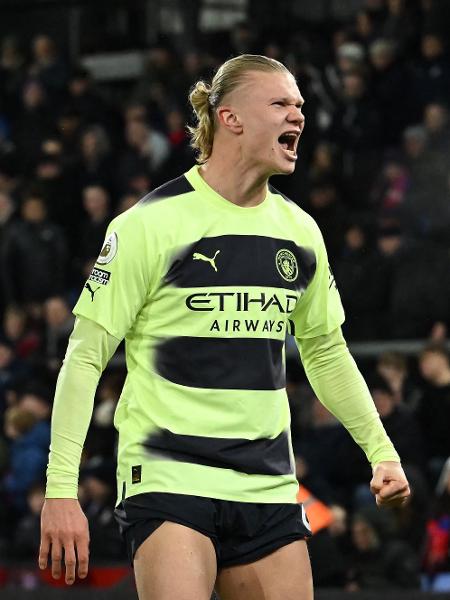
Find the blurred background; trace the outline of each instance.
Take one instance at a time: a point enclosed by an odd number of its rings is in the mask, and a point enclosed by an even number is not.
[[[351,350],[367,380],[381,418],[402,459],[412,487],[412,500],[404,510],[377,510],[369,491],[370,469],[363,454],[340,424],[321,406],[308,385],[292,340],[288,340],[287,366],[294,446],[301,492],[316,533],[309,544],[318,598],[339,599],[352,592],[354,598],[425,598],[439,592],[450,594],[450,367],[448,332],[450,325],[450,2],[443,0],[202,0],[0,0],[0,586],[16,598],[32,589],[34,598],[62,597],[68,593],[36,567],[53,391],[74,320],[71,310],[101,248],[108,222],[157,186],[187,170],[195,161],[185,130],[192,117],[187,104],[188,88],[200,78],[209,78],[224,60],[240,53],[261,53],[282,61],[294,72],[305,100],[306,127],[300,142],[300,156],[294,176],[272,178],[272,184],[311,214],[321,227],[347,315],[344,331]],[[101,378],[81,467],[80,500],[91,524],[91,576],[77,590],[78,598],[95,586],[95,599],[108,587],[108,598],[132,597],[132,580],[114,519],[116,434],[111,421],[125,375],[122,347]]]

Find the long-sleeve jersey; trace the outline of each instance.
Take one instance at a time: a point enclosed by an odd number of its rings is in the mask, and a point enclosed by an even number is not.
[[[208,186],[196,168],[156,190],[111,223],[103,248],[74,309],[78,319],[58,382],[53,416],[51,452],[48,473],[47,497],[75,497],[79,458],[92,411],[93,398],[100,373],[121,339],[125,338],[127,377],[115,415],[115,424],[119,432],[118,467],[118,499],[150,491],[179,493],[250,502],[295,502],[297,489],[291,440],[289,407],[285,389],[284,343],[287,332],[295,335],[308,377],[321,400],[345,425],[373,463],[399,459],[382,426],[372,400],[339,331],[345,315],[328,264],[324,242],[315,222],[300,208],[270,187],[263,203],[247,209],[226,200]]]

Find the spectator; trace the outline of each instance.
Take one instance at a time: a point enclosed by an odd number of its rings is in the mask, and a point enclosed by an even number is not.
[[[421,394],[419,389],[413,382],[410,376],[409,371],[407,358],[403,354],[392,351],[388,351],[379,355],[377,360],[376,371],[388,384],[397,405],[401,404],[413,411],[417,408],[419,400]]]
[[[450,8],[446,0],[421,0],[421,7],[422,31],[427,32],[438,32],[444,34],[448,32],[450,25]]]
[[[361,44],[349,41],[348,36],[344,31],[336,31],[333,41],[334,51],[334,61],[329,62],[322,70],[317,68],[311,63],[306,64],[306,70],[309,77],[309,83],[306,95],[314,100],[317,106],[316,110],[318,130],[325,131],[330,127],[333,116],[337,110],[343,94],[343,76],[355,72],[362,73],[366,72],[365,51]]]
[[[79,159],[79,152],[80,138],[83,127],[82,117],[78,110],[70,105],[66,105],[61,110],[56,121],[56,124],[63,150],[62,155],[63,163],[65,169],[74,169]]]
[[[180,147],[184,147],[189,146],[189,140],[187,134],[185,123],[186,123],[186,117],[181,110],[175,107],[166,114],[166,120],[168,133],[168,137],[172,151]]]
[[[374,185],[371,196],[377,210],[379,217],[383,219],[390,218],[398,219],[402,214],[404,207],[405,198],[410,184],[410,176],[402,158],[396,152],[389,152],[381,171]]]
[[[54,129],[54,123],[44,87],[38,80],[29,80],[24,83],[22,94],[22,110],[16,115],[16,119],[13,125],[13,140],[17,147],[17,152],[20,159],[20,164],[21,170],[28,174],[30,170],[35,163],[40,152],[42,140],[52,133]]]
[[[421,53],[420,60],[415,64],[413,97],[416,99],[416,115],[419,119],[423,110],[426,105],[432,102],[441,101],[449,103],[450,99],[450,66],[446,54],[443,37],[438,33],[429,32],[424,34],[421,39]]]
[[[404,199],[403,210],[403,222],[408,232],[415,236],[424,237],[432,235],[440,239],[448,224],[448,209],[446,201],[447,163],[444,156],[437,157],[434,153],[430,152],[428,144],[429,138],[427,130],[422,126],[413,126],[406,129],[403,136],[406,164],[410,174],[410,183]]]
[[[99,457],[93,457],[83,465],[80,471],[80,495],[84,512],[89,522],[90,538],[90,551],[91,557],[100,560],[123,560],[125,556],[125,548],[114,518],[115,490],[116,485],[115,476],[115,466],[113,462]]]
[[[91,125],[82,132],[80,142],[80,157],[78,163],[75,168],[75,178],[81,190],[89,185],[100,185],[107,189],[110,194],[115,192],[114,180],[115,176],[114,172],[113,159],[111,152],[111,143],[108,135],[103,127],[99,125]]]
[[[86,187],[83,191],[83,205],[87,218],[81,223],[77,239],[78,239],[76,250],[76,260],[79,270],[86,262],[95,260],[99,254],[103,243],[107,227],[111,219],[109,194],[105,188],[99,185],[93,185]]]
[[[11,196],[6,192],[0,191],[0,256],[4,240],[7,236],[7,233],[15,219],[15,208]],[[0,292],[0,316],[4,312],[6,301],[6,299],[3,288]]]
[[[425,337],[429,335],[436,322],[448,320],[450,296],[450,271],[448,260],[438,246],[408,239],[398,225],[386,223],[380,225],[377,242],[380,262],[384,263],[383,267],[386,271],[386,276],[389,283],[388,320],[383,336],[400,339]]]
[[[416,24],[413,11],[413,7],[405,0],[387,0],[387,9],[388,13],[381,27],[380,33],[383,38],[393,41],[397,44],[402,55],[411,49],[414,40]]]
[[[6,301],[10,304],[26,304],[41,303],[51,296],[61,292],[64,288],[66,272],[66,246],[63,234],[59,227],[47,220],[47,209],[43,199],[38,193],[31,191],[24,198],[21,209],[21,219],[11,227],[4,241],[1,264]]]
[[[376,23],[374,17],[369,10],[362,9],[356,15],[353,36],[367,50],[371,42],[375,40],[378,34]]]
[[[30,487],[27,494],[27,500],[28,512],[18,522],[16,529],[15,529],[11,548],[13,557],[20,560],[29,561],[34,561],[39,552],[40,540],[40,516],[45,496],[45,483],[39,482]]]
[[[436,344],[431,344],[423,349],[419,356],[419,369],[425,383],[418,413],[425,440],[425,447],[431,481],[435,482],[442,468],[445,461],[450,455],[450,440],[448,424],[450,423],[450,360],[444,346]]]
[[[17,164],[13,160],[0,158],[0,192],[9,194],[15,201],[17,195],[19,184],[19,173],[20,171]]]
[[[103,377],[98,389],[96,403],[94,409],[92,423],[85,444],[85,451],[88,456],[101,456],[105,458],[109,458],[115,454],[115,450],[117,438],[117,433],[114,427],[113,422],[115,410],[122,390],[124,378],[121,373],[110,373]]]
[[[37,78],[45,87],[51,96],[57,101],[60,97],[67,81],[67,68],[60,56],[58,49],[53,39],[46,35],[36,35],[32,42],[32,62],[29,69],[30,75]]]
[[[127,190],[129,181],[132,177],[138,174],[147,174],[150,178],[155,177],[157,169],[161,167],[169,155],[170,149],[169,143],[166,137],[162,134],[150,128],[145,121],[138,119],[128,120],[126,127],[126,134],[127,148],[122,154],[119,160],[119,182],[121,190]]]
[[[241,23],[237,23],[231,30],[230,35],[231,52],[235,55],[250,53],[254,53],[256,49],[257,33],[254,23],[251,23],[243,20]]]
[[[120,214],[125,211],[129,209],[137,203],[141,199],[141,195],[131,192],[124,194],[119,200],[118,206],[117,208],[116,215]]]
[[[346,506],[351,505],[352,499],[351,491],[362,481],[366,482],[370,471],[364,459],[364,455],[355,445],[348,433],[315,397],[312,407],[312,423],[310,427],[305,429],[297,444],[296,455],[301,456],[308,472],[314,480],[306,482],[310,490],[318,497],[329,504],[337,503]]]
[[[374,73],[372,84],[372,91],[379,110],[384,129],[383,136],[383,143],[387,146],[396,145],[399,141],[403,130],[412,118],[411,110],[408,104],[411,93],[411,86],[409,73],[398,57],[398,52],[396,44],[393,40],[379,38],[371,43],[369,49],[369,54]]]
[[[443,467],[437,484],[432,507],[431,515],[426,525],[427,536],[423,564],[426,574],[432,577],[439,572],[448,572],[450,569],[450,458],[448,458]]]
[[[155,84],[161,87],[169,94],[171,90],[176,89],[178,72],[175,63],[175,58],[170,48],[162,44],[156,45],[149,49],[147,56],[143,74],[131,94],[132,98],[138,101],[147,102],[152,95]]]
[[[376,407],[386,431],[396,448],[403,464],[409,466],[414,466],[421,470],[424,466],[423,440],[419,424],[414,415],[410,410],[402,404],[395,402],[395,397],[388,384],[382,377],[373,376],[369,383],[369,387]]]
[[[34,330],[24,309],[18,306],[10,305],[5,311],[3,322],[3,332],[8,341],[13,345],[14,351],[19,359],[29,359],[38,350],[40,343],[40,338],[38,332]]]
[[[23,83],[25,76],[25,57],[19,41],[15,36],[10,35],[3,38],[0,49],[0,105],[4,106],[9,114],[14,114],[17,109],[17,102],[20,95],[20,89]]]
[[[3,417],[7,404],[7,393],[11,388],[20,384],[28,374],[28,370],[24,362],[19,360],[14,351],[13,346],[10,342],[0,339],[0,425],[3,421]]]
[[[407,544],[397,539],[393,535],[394,523],[388,512],[370,507],[354,515],[351,526],[351,532],[353,549],[350,556],[351,564],[348,573],[347,591],[376,590],[380,592],[389,588],[406,589],[420,589],[420,583],[418,573],[418,558]]]
[[[45,421],[50,422],[51,412],[51,393],[47,386],[39,380],[32,381],[21,387],[15,405],[33,415],[37,421]]]
[[[71,241],[71,236],[73,228],[73,224],[79,217],[79,210],[75,202],[75,198],[73,182],[64,167],[64,160],[62,154],[58,151],[47,152],[43,151],[36,159],[34,174],[34,186],[36,190],[42,197],[45,201],[48,211],[49,220],[62,228],[67,241]],[[45,140],[41,146],[51,148],[52,140]]]
[[[89,126],[98,126],[103,129],[107,129],[115,133],[117,125],[117,117],[112,108],[108,102],[95,86],[89,71],[82,67],[74,67],[70,73],[67,87],[68,95],[68,104],[74,108],[77,113],[81,115],[83,123]]]
[[[441,155],[447,161],[447,165],[449,164],[448,153],[450,149],[450,126],[449,113],[447,108],[444,104],[437,102],[426,104],[424,111],[424,125],[428,135],[428,147],[435,157],[435,161],[441,159]]]
[[[4,489],[10,504],[20,514],[25,513],[27,508],[27,494],[32,485],[42,480],[45,474],[50,438],[50,424],[45,421],[38,421],[34,415],[19,407],[9,407],[5,414],[4,426],[6,436],[12,441],[10,449],[10,469],[3,481]]]
[[[341,167],[339,156],[338,149],[334,144],[324,141],[319,143],[315,146],[309,171],[309,185],[313,186],[315,182],[318,182],[326,180],[334,184],[339,193],[342,191],[342,185],[340,173]]]
[[[331,264],[334,265],[336,258],[340,254],[343,244],[346,221],[346,212],[338,197],[337,189],[333,183],[324,179],[324,180],[313,183],[310,193],[306,210],[315,220],[319,226],[322,232],[330,259]]]
[[[6,192],[0,191],[0,247],[2,243],[6,233],[13,221],[15,212],[15,209],[13,201],[10,195]]]
[[[185,52],[181,58],[182,66],[182,71],[179,75],[179,81],[176,83],[177,87],[177,98],[187,98],[190,89],[197,80],[208,77],[208,70],[206,63],[207,58],[204,52],[202,52],[197,49],[192,49]]]
[[[406,543],[413,550],[417,557],[421,557],[423,554],[426,536],[426,524],[429,514],[431,496],[428,483],[423,471],[412,466],[407,465],[405,471],[407,474],[412,492],[409,502],[405,505],[392,510],[392,514],[395,524],[396,537]]]
[[[73,328],[74,322],[74,318],[65,299],[59,296],[55,296],[47,299],[44,305],[45,333],[44,350],[45,361],[47,368],[51,374],[56,374],[60,369],[65,353],[69,336]]]
[[[363,76],[357,72],[344,75],[343,82],[343,99],[340,107],[334,116],[331,127],[327,134],[329,138],[335,141],[341,148],[343,164],[343,172],[346,182],[349,204],[363,208],[367,203],[368,192],[373,181],[378,162],[379,149],[381,144],[380,115],[375,102],[368,92],[367,84]]]
[[[386,332],[385,315],[388,299],[388,282],[386,278],[387,268],[385,263],[379,259],[370,242],[367,227],[356,219],[348,227],[345,233],[343,249],[334,266],[334,272],[343,303],[346,308],[347,316],[343,328],[346,337],[350,340],[357,340],[376,339],[384,336]]]

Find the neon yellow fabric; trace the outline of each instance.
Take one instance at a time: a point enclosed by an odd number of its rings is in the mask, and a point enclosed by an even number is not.
[[[105,329],[94,322],[83,318],[76,319],[73,331],[70,337],[64,362],[59,374],[56,388],[52,416],[51,441],[47,477],[46,498],[77,498],[78,484],[78,473],[81,454],[86,435],[92,415],[95,391],[101,374],[107,363],[119,344],[119,340],[108,334]]]
[[[127,496],[149,491],[163,491],[207,496],[238,501],[295,502],[297,487],[291,442],[289,406],[283,383],[259,383],[271,368],[271,342],[280,343],[280,363],[284,364],[283,346],[286,332],[294,328],[307,337],[327,333],[341,324],[344,317],[337,289],[330,288],[326,253],[321,234],[312,218],[277,192],[269,190],[263,204],[245,209],[223,198],[208,186],[194,166],[184,177],[184,191],[170,183],[113,221],[108,229],[106,242],[93,272],[74,309],[75,315],[93,320],[118,339],[125,338],[128,375],[115,416],[115,424],[119,431],[118,468],[118,492]],[[204,356],[222,375],[228,362],[238,365],[229,369],[231,378],[242,372],[242,379],[257,382],[245,389],[214,382],[194,384],[166,376],[160,369],[160,349],[163,342],[183,343],[188,340],[195,352],[196,342],[208,348]],[[235,345],[246,341],[266,344],[268,353],[263,365],[250,367],[252,351],[233,358]],[[308,299],[307,284],[295,286],[306,275],[302,270],[302,255],[314,263],[313,279],[315,302]],[[255,449],[260,442],[262,466],[248,466],[246,445]],[[193,276],[193,284],[177,285],[177,263]],[[272,244],[273,250],[267,263],[258,253]],[[203,360],[197,360],[191,370],[201,372]],[[180,362],[190,360],[190,351],[181,354]],[[249,251],[237,249],[247,239]],[[239,457],[226,463],[229,452]],[[175,447],[165,448],[168,436]],[[214,342],[224,345],[215,353]],[[237,280],[224,280],[226,272]],[[132,477],[137,465],[140,477]],[[202,456],[195,457],[200,443]],[[292,251],[297,257],[297,265],[293,264]],[[273,446],[279,454],[271,456]]]
[[[308,367],[309,376],[334,393],[330,403],[337,403],[337,411],[360,442],[367,445],[364,435],[380,426],[366,406],[357,410],[362,422],[358,424],[328,375],[332,370],[326,352],[335,357],[335,344],[326,351],[319,345],[317,360],[309,352],[318,336],[325,338],[340,327],[345,315],[330,271],[322,236],[311,217],[276,191],[269,190],[263,204],[245,209],[224,199],[207,185],[195,168],[157,191],[111,222],[102,251],[73,311],[79,319],[57,387],[53,420],[52,452],[50,456],[48,494],[74,496],[80,455],[92,409],[93,392],[112,349],[125,337],[127,377],[114,418],[119,434],[118,463],[118,499],[150,491],[192,494],[228,500],[256,502],[296,502],[297,485],[290,434],[289,408],[283,380],[285,335],[294,332]],[[386,440],[369,435],[370,454],[379,455]],[[316,364],[323,364],[326,386]]]
[[[363,450],[372,466],[383,461],[401,461],[384,429],[366,384],[353,359],[350,354],[340,328],[327,335],[309,339],[296,339],[305,371],[317,397],[322,403],[347,429],[355,441]]]

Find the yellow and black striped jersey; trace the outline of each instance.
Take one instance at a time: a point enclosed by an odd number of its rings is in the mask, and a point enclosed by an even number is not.
[[[119,431],[118,482],[126,497],[152,491],[191,494],[229,500],[256,502],[295,502],[297,489],[290,435],[290,418],[285,386],[284,342],[288,331],[300,340],[327,334],[341,325],[344,317],[339,295],[329,270],[325,247],[318,227],[310,216],[270,186],[263,203],[247,209],[228,201],[208,186],[195,166],[184,175],[153,191],[135,206],[112,221],[102,251],[73,312],[96,322],[118,339],[125,338],[127,377],[115,416],[115,424]]]

